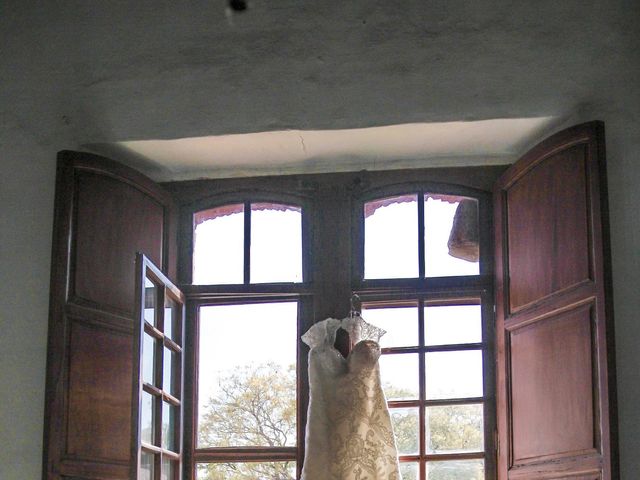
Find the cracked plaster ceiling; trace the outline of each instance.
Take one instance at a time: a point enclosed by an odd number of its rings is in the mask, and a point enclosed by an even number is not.
[[[638,2],[580,2],[576,0],[496,3],[486,0],[463,2],[410,0],[402,2],[376,1],[249,0],[247,11],[231,15],[224,0],[183,4],[172,2],[45,2],[35,7],[28,2],[6,1],[0,7],[2,51],[0,103],[0,144],[26,137],[47,149],[85,148],[104,153],[143,169],[158,179],[303,171],[490,163],[513,159],[533,141],[581,111],[607,111],[619,91],[637,82],[638,13]]]

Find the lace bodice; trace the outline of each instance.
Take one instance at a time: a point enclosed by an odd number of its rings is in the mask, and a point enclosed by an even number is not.
[[[330,318],[312,326],[301,339],[310,346],[309,363],[310,398],[307,426],[305,460],[301,480],[396,480],[400,478],[398,470],[397,453],[389,414],[381,387],[378,363],[380,348],[378,341],[385,331],[365,322],[360,316],[339,320]],[[334,348],[336,333],[341,326],[348,332],[352,341],[357,342],[346,359]]]

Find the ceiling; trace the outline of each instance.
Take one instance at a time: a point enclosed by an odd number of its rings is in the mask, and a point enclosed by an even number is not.
[[[425,123],[338,130],[291,130],[164,140],[125,141],[114,144],[94,144],[85,146],[88,150],[127,160],[155,180],[183,180],[212,177],[216,178],[289,173],[316,173],[330,171],[353,171],[363,169],[385,169],[450,166],[501,165],[511,163],[523,147],[548,129],[556,121],[552,116],[523,119],[504,119],[462,122]]]
[[[468,2],[409,0],[403,2],[351,0],[250,0],[246,12],[231,12],[225,0],[190,3],[188,9],[179,2],[54,2],[4,1],[0,6],[1,55],[0,76],[0,145],[20,136],[48,149],[83,148],[108,154],[146,171],[157,179],[188,178],[285,172],[504,162],[512,160],[533,141],[585,108],[604,108],[611,93],[637,81],[637,59],[639,2],[583,2],[578,0],[497,3],[487,0]]]

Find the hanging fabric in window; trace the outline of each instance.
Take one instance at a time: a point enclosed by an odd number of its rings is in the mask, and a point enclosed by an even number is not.
[[[379,338],[386,332],[367,323],[359,316],[351,316],[341,320],[330,318],[316,324],[303,335],[302,340],[310,346],[309,363],[310,399],[306,438],[306,451],[301,480],[396,480],[400,478],[396,447],[389,413],[381,386],[378,361],[380,354]],[[334,347],[336,332],[341,327],[348,332],[355,345],[346,360]]]

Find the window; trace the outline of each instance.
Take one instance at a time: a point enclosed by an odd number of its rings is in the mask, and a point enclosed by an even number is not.
[[[398,303],[372,302],[364,305],[363,316],[370,322],[385,329],[388,333],[381,339],[382,353],[380,360],[381,376],[393,423],[404,480],[419,479],[420,469],[426,469],[428,479],[464,478],[477,479],[484,478],[484,420],[483,353],[481,307],[478,300],[469,298],[432,301],[422,299],[415,303]]]
[[[394,323],[419,322],[418,349],[413,328],[394,333],[384,357],[414,354],[418,359],[418,441],[413,435],[402,467],[422,477],[442,466],[442,475],[483,454],[485,479],[496,479],[495,459],[497,455],[502,478],[517,470],[519,476],[534,476],[544,468],[552,477],[590,472],[603,478],[616,478],[615,370],[606,360],[612,356],[610,281],[604,176],[603,124],[594,121],[559,132],[530,151],[494,183],[502,167],[372,172],[184,182],[159,186],[129,168],[86,153],[61,152],[59,156],[54,231],[47,378],[44,464],[49,475],[127,478],[140,459],[143,432],[153,458],[143,464],[159,480],[164,461],[182,461],[187,479],[195,478],[194,465],[231,463],[264,468],[255,475],[269,478],[269,470],[289,462],[281,477],[300,467],[307,383],[304,350],[297,341],[296,446],[197,448],[198,315],[201,307],[294,302],[297,306],[297,338],[315,320],[348,315],[352,291],[360,295],[368,315],[395,307]],[[262,202],[299,207],[301,212],[302,282],[257,283],[251,276],[251,205]],[[416,204],[418,273],[365,275],[365,204],[409,196]],[[243,207],[242,284],[192,284],[193,213],[240,203]],[[478,241],[471,241],[455,224],[467,215],[475,217],[473,204],[457,205],[452,224],[455,259],[478,259],[477,274],[434,273],[429,254],[434,249],[422,233],[427,227],[425,198],[452,196],[477,200]],[[438,451],[427,432],[423,408],[461,404],[483,404],[484,450]],[[482,350],[483,396],[430,398],[429,359],[437,352]],[[145,320],[144,277],[133,275],[132,257],[140,251],[172,278],[175,274],[186,294],[188,315],[180,344],[162,321],[164,301],[152,295],[157,314]],[[481,308],[482,344],[473,336],[434,335],[434,308],[474,306]],[[163,447],[162,414],[154,405],[160,401],[185,410],[181,451]],[[177,397],[164,383],[165,359],[180,353],[176,347],[165,357],[163,348],[172,340],[182,351],[184,386]],[[144,353],[143,332],[152,336],[153,372],[147,367],[147,413],[144,429],[136,428],[144,381],[136,364]],[[492,310],[491,206],[488,191],[495,187],[496,305]],[[181,208],[180,259],[175,263],[173,218],[177,207]],[[496,406],[491,342],[484,341],[495,335],[499,393]],[[415,431],[416,415],[405,415],[400,405],[391,405]],[[392,401],[416,402],[415,390]],[[159,273],[152,288],[168,293]],[[137,341],[132,341],[131,319],[138,319]],[[566,415],[580,403],[586,415]],[[496,412],[502,428],[493,436]],[[412,312],[402,320],[399,311]],[[455,333],[474,331],[460,327]]]
[[[193,215],[193,284],[236,284],[286,282],[302,282],[301,208],[296,206],[266,202],[258,203],[244,203],[226,205],[198,212]]]
[[[195,362],[193,398],[193,478],[201,480],[234,479],[295,479],[299,455],[298,389],[300,318],[301,302],[300,285],[303,281],[302,250],[302,207],[288,203],[246,200],[238,203],[227,203],[192,213],[193,256],[192,269],[193,284],[198,285],[198,298],[192,302]]]
[[[388,331],[382,339],[381,373],[396,433],[403,479],[492,479],[494,415],[490,332],[492,315],[490,261],[486,256],[488,234],[478,220],[488,218],[488,194],[464,188],[407,184],[339,194],[344,185],[352,188],[352,174],[306,185],[304,194],[294,204],[289,197],[274,195],[267,201],[260,193],[222,195],[218,203],[196,203],[189,209],[183,258],[192,253],[189,263],[192,286],[186,286],[193,357],[192,421],[190,441],[192,477],[200,480],[227,479],[296,479],[304,456],[304,422],[308,398],[306,350],[299,337],[315,320],[347,314],[346,306],[354,293],[360,297],[364,319]],[[345,338],[336,340],[342,352],[349,348]]]
[[[181,480],[182,474],[183,374],[183,313],[184,296],[142,253],[137,255],[138,285],[138,307],[136,312],[138,321],[135,337],[135,358],[140,359],[134,369],[137,377],[134,383],[134,391],[137,396],[137,406],[134,410],[134,423],[138,427],[133,429],[136,446],[137,476],[140,480]]]
[[[485,464],[493,467],[484,443],[491,444],[493,402],[489,383],[491,347],[488,325],[491,317],[490,280],[480,276],[478,200],[464,196],[420,191],[363,201],[360,207],[364,246],[360,260],[364,267],[362,277],[356,278],[364,318],[389,332],[381,340],[382,354],[380,361],[381,376],[394,427],[403,480],[485,479]]]

